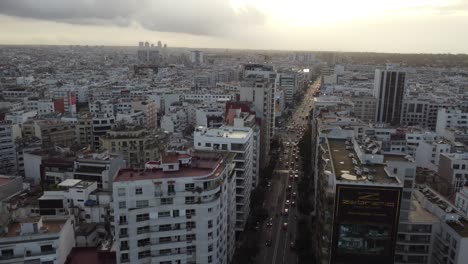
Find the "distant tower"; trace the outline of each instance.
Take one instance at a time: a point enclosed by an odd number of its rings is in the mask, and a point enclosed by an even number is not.
[[[160,48],[162,48],[162,42],[160,41],[158,41],[157,46]]]
[[[145,47],[149,47],[149,42],[145,42]]]
[[[202,51],[195,50],[191,51],[191,62],[194,64],[203,64],[204,62],[204,55],[203,51]]]
[[[164,44],[164,48],[167,48],[167,44]]]
[[[377,100],[376,116],[375,121],[378,123],[388,123],[392,125],[399,125],[401,116],[403,96],[405,87],[406,73],[402,71],[394,70],[381,70],[377,69],[375,72],[374,87],[374,96]]]
[[[144,42],[142,40],[141,42],[140,40],[139,45],[140,48],[144,46]]]

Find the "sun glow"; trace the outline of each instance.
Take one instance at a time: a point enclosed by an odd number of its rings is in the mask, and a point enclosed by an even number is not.
[[[452,0],[394,0],[390,1],[376,0],[355,0],[351,1],[347,0],[249,0],[231,0],[232,7],[236,10],[240,10],[248,6],[254,7],[261,11],[270,21],[276,24],[283,24],[300,27],[321,25],[326,24],[344,22],[355,20],[364,20],[368,18],[393,17],[405,14],[408,15],[430,11],[433,8],[446,6],[458,3],[460,1]]]

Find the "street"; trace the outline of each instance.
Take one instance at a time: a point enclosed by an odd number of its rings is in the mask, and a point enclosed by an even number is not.
[[[320,83],[316,82],[310,85],[300,105],[296,108],[288,122],[284,127],[279,128],[278,133],[283,143],[278,161],[275,167],[269,188],[267,192],[263,206],[269,213],[266,223],[261,227],[260,244],[260,251],[257,257],[257,263],[271,264],[292,263],[297,263],[297,257],[294,251],[296,237],[298,213],[296,201],[297,193],[297,183],[302,175],[302,169],[301,160],[298,143],[306,128],[309,119],[308,116],[313,106],[313,95]]]

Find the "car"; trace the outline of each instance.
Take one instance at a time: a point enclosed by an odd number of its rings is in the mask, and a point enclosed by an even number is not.
[[[273,224],[273,220],[271,217],[267,222],[267,227],[271,227]]]
[[[290,205],[290,200],[286,200],[285,203],[286,206]]]
[[[271,187],[271,183],[270,180],[267,184],[267,187]]]
[[[293,192],[292,195],[293,198],[296,198],[297,197],[297,193],[295,192]]]
[[[269,247],[271,246],[272,242],[272,240],[271,239],[267,239],[265,243],[266,246]]]
[[[296,205],[295,201],[292,201],[291,204],[292,207],[295,207]]]
[[[289,209],[287,208],[285,208],[282,213],[285,217],[286,216],[289,214]]]
[[[288,191],[292,190],[292,185],[288,185],[287,190]]]
[[[295,243],[292,241],[290,244],[290,248],[293,249],[295,248]]]
[[[295,179],[297,179],[299,178],[299,174],[295,174],[294,178],[295,176]]]
[[[282,227],[285,231],[288,227],[288,223],[286,222],[284,222],[282,226]]]

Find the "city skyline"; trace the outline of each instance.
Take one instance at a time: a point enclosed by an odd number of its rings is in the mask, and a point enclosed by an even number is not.
[[[393,1],[389,3],[361,0],[351,2],[336,0],[326,2],[297,0],[291,1],[236,0],[216,1],[207,0],[199,1],[185,1],[182,6],[166,0],[146,1],[87,1],[83,3],[49,0],[40,2],[26,0],[15,1],[6,1],[0,2],[0,22],[3,26],[0,30],[0,44],[105,45],[133,46],[136,40],[147,40],[155,43],[163,38],[170,47],[195,47],[249,49],[358,51],[410,53],[468,53],[468,38],[459,31],[468,25],[468,1],[419,0],[415,1]]]

